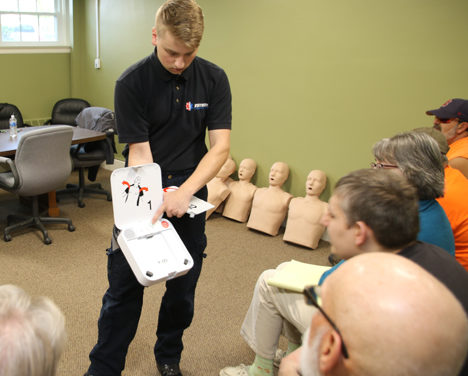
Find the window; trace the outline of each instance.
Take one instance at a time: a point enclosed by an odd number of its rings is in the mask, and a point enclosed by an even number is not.
[[[28,52],[32,49],[40,47],[53,49],[59,47],[70,47],[71,7],[71,0],[0,0],[0,52],[4,53],[13,50],[17,53],[24,49]]]

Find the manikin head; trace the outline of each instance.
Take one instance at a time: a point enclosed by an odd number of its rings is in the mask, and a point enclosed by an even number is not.
[[[257,167],[256,162],[252,159],[249,158],[242,160],[239,166],[238,173],[238,177],[240,181],[247,181],[249,182],[255,173]]]
[[[301,358],[302,376],[328,375],[393,376],[455,376],[460,371],[468,349],[468,321],[462,306],[449,290],[434,277],[414,262],[401,256],[389,253],[373,252],[354,257],[343,264],[326,279],[320,290],[322,309],[334,323],[340,334],[335,330],[320,312],[313,316],[309,333],[304,337]],[[344,358],[342,351],[343,341],[348,352],[348,359]]]
[[[229,157],[225,162],[216,175],[216,177],[223,179],[227,179],[231,174],[235,172],[236,168],[236,164],[235,164],[234,160]]]
[[[307,178],[305,186],[306,190],[306,196],[318,196],[322,193],[325,188],[327,179],[325,173],[320,170],[312,170],[309,174]]]
[[[287,164],[283,162],[275,162],[272,166],[269,175],[269,182],[270,186],[276,187],[280,187],[284,184],[287,179],[289,175],[289,168]]]
[[[155,25],[152,29],[152,44],[157,47],[157,56],[164,68],[173,74],[179,75],[190,66],[198,51],[204,28],[204,22],[202,10],[194,0],[167,0],[157,11],[155,19]]]
[[[426,115],[434,115],[434,128],[442,132],[446,139],[449,145],[454,142],[460,139],[468,136],[468,100],[457,98],[446,101],[439,109],[426,111]]]
[[[329,202],[327,213],[322,218],[321,223],[327,227],[332,247],[332,252],[341,258],[347,259],[358,254],[368,251],[398,251],[416,240],[419,229],[419,211],[418,200],[415,188],[398,172],[394,170],[378,169],[365,169],[355,171],[341,178],[337,183]]]

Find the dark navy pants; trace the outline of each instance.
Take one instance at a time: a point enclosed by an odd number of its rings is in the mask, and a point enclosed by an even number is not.
[[[135,335],[137,329],[142,307],[144,287],[138,283],[121,250],[109,248],[108,252],[108,273],[109,287],[102,300],[102,306],[98,323],[98,340],[90,355],[91,364],[89,368],[89,373],[94,376],[113,376],[120,375],[125,365],[125,360],[128,348]],[[161,364],[167,364],[179,363],[183,348],[182,337],[184,331],[191,323],[194,312],[194,300],[195,290],[202,266],[202,262],[206,246],[205,225],[205,214],[200,214],[191,219],[187,214],[180,218],[169,218],[194,260],[194,265],[186,275],[166,281],[166,290],[161,302],[156,334],[157,338],[154,351],[156,361]],[[163,174],[163,187],[174,185],[179,186],[189,177],[192,171],[179,174]],[[205,186],[195,195],[202,199],[207,200],[207,190]]]

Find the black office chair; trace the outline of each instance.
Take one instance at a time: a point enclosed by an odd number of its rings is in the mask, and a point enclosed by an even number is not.
[[[28,124],[24,124],[22,115],[18,107],[13,104],[7,103],[0,103],[0,129],[8,129],[9,127],[9,120],[12,114],[16,116],[15,117],[17,121],[17,127],[19,128],[24,126],[28,126]]]
[[[10,214],[7,218],[7,226],[4,230],[4,241],[10,241],[13,230],[34,226],[40,229],[43,234],[43,240],[46,245],[52,242],[43,223],[67,223],[69,232],[76,230],[69,218],[40,217],[38,199],[41,195],[55,190],[67,180],[72,170],[72,163],[69,152],[73,134],[73,128],[67,125],[35,129],[24,133],[20,138],[14,161],[5,157],[0,157],[0,163],[9,165],[11,171],[0,174],[0,188],[24,197],[32,197],[32,215],[28,216]],[[10,225],[11,219],[20,218],[21,222]]]
[[[52,110],[51,119],[46,122],[46,124],[62,124],[76,126],[75,120],[79,113],[84,109],[91,106],[89,102],[83,99],[75,98],[65,98],[56,102]]]
[[[113,164],[116,151],[114,136],[116,134],[114,113],[110,109],[99,107],[87,107],[76,118],[77,126],[98,131],[105,132],[107,136],[105,140],[91,142],[73,146],[71,152],[74,168],[77,168],[79,173],[79,185],[67,184],[66,189],[57,192],[58,196],[69,193],[77,194],[78,206],[81,208],[85,207],[83,200],[85,193],[91,193],[105,195],[108,201],[112,200],[111,193],[105,190],[99,183],[95,183],[86,185],[84,173],[88,168],[88,180],[95,181],[99,167],[104,161],[108,164]]]

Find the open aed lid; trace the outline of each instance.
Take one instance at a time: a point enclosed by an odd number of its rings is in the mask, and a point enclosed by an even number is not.
[[[193,260],[171,223],[165,218],[159,219],[154,225],[150,222],[163,201],[163,194],[160,166],[154,163],[144,165],[128,167],[114,170],[111,176],[111,186],[113,201],[114,220],[117,228],[121,231],[118,237],[117,241],[138,281],[142,286],[147,286],[186,274],[193,265]]]

